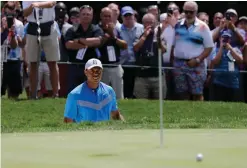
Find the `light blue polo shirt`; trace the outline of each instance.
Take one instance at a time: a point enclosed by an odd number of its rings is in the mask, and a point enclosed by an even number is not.
[[[101,82],[100,83],[97,89],[94,90],[88,87],[87,82],[84,82],[69,93],[65,106],[64,117],[68,118],[73,119],[74,122],[90,121],[91,122],[107,121],[110,120],[111,116],[111,112],[118,110],[117,106],[116,95],[112,87],[109,86]]]

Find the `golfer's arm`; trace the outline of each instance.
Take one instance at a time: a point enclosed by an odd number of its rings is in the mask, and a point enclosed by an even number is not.
[[[115,110],[117,111],[112,111],[111,114],[112,119],[114,120],[118,120],[125,121],[124,118],[119,111],[120,110]]]
[[[64,123],[73,123],[74,122],[73,119],[72,119],[65,117],[64,118]]]

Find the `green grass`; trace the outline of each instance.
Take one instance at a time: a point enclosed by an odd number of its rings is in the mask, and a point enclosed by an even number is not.
[[[3,98],[2,101],[2,107],[1,116],[2,114],[1,127],[2,133],[19,132],[37,132],[75,130],[82,130],[129,129],[155,129],[159,128],[159,101],[139,100],[124,100],[119,102],[119,107],[127,122],[123,123],[118,121],[113,121],[98,123],[67,124],[63,124],[63,114],[65,102],[65,99],[44,99],[36,101],[25,100],[19,101],[14,101]],[[164,124],[166,128],[243,128],[247,128],[247,105],[243,103],[233,103],[209,102],[165,101],[164,104]]]
[[[159,131],[155,130],[138,130],[102,131],[88,131],[41,133],[14,133],[2,135],[2,167],[7,168],[45,168],[49,167],[56,168],[95,168],[99,167],[106,168],[236,168],[246,168],[247,144],[247,130],[241,129],[242,130],[234,129],[230,130],[224,129],[219,130],[215,129],[211,130],[197,129],[189,130],[191,129],[173,129],[165,130],[165,146],[159,149]],[[202,162],[196,162],[196,157],[197,153],[202,153],[204,157]]]
[[[8,168],[44,168],[48,167],[59,168],[93,168],[97,167],[108,168],[165,168],[231,168],[235,167],[242,168],[246,168],[247,144],[247,105],[242,103],[203,102],[169,101],[164,101],[164,122],[166,128],[174,128],[172,129],[164,129],[165,147],[159,148],[159,108],[159,102],[146,100],[127,100],[119,101],[119,107],[127,122],[113,121],[97,123],[63,124],[63,115],[65,99],[44,99],[36,101],[23,100],[21,101],[14,101],[3,98],[1,104],[2,109],[1,111],[2,151],[2,166]],[[203,162],[196,162],[195,158],[197,153],[203,153],[204,157]]]

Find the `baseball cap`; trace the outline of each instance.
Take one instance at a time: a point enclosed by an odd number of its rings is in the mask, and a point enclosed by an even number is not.
[[[167,16],[167,13],[162,13],[160,16],[160,21],[162,21],[166,20]]]
[[[224,31],[221,36],[222,37],[229,37],[230,38],[232,36],[228,31]]]
[[[80,13],[80,9],[78,7],[74,7],[69,11],[70,15],[76,15]]]
[[[100,67],[102,70],[103,68],[101,61],[98,59],[92,58],[94,59],[89,59],[86,64],[85,67],[85,69],[91,69],[95,67]]]
[[[238,15],[238,14],[236,10],[234,9],[229,9],[225,12],[228,13],[232,13],[236,15],[237,17]]]
[[[239,21],[247,21],[247,16],[241,16],[239,19]]]
[[[121,15],[123,16],[127,14],[132,14],[133,16],[134,12],[133,8],[129,6],[126,6],[122,8],[121,11]]]

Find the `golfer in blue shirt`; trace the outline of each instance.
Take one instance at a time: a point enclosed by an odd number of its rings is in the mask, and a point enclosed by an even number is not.
[[[75,122],[77,123],[81,122],[86,121],[94,122],[107,121],[111,119],[121,120],[125,121],[123,117],[120,113],[117,106],[116,96],[113,88],[101,82],[102,73],[103,69],[101,61],[97,59],[91,59],[86,63],[84,72],[87,78],[87,81],[78,86],[69,93],[67,99],[65,107],[64,118],[65,123]]]

